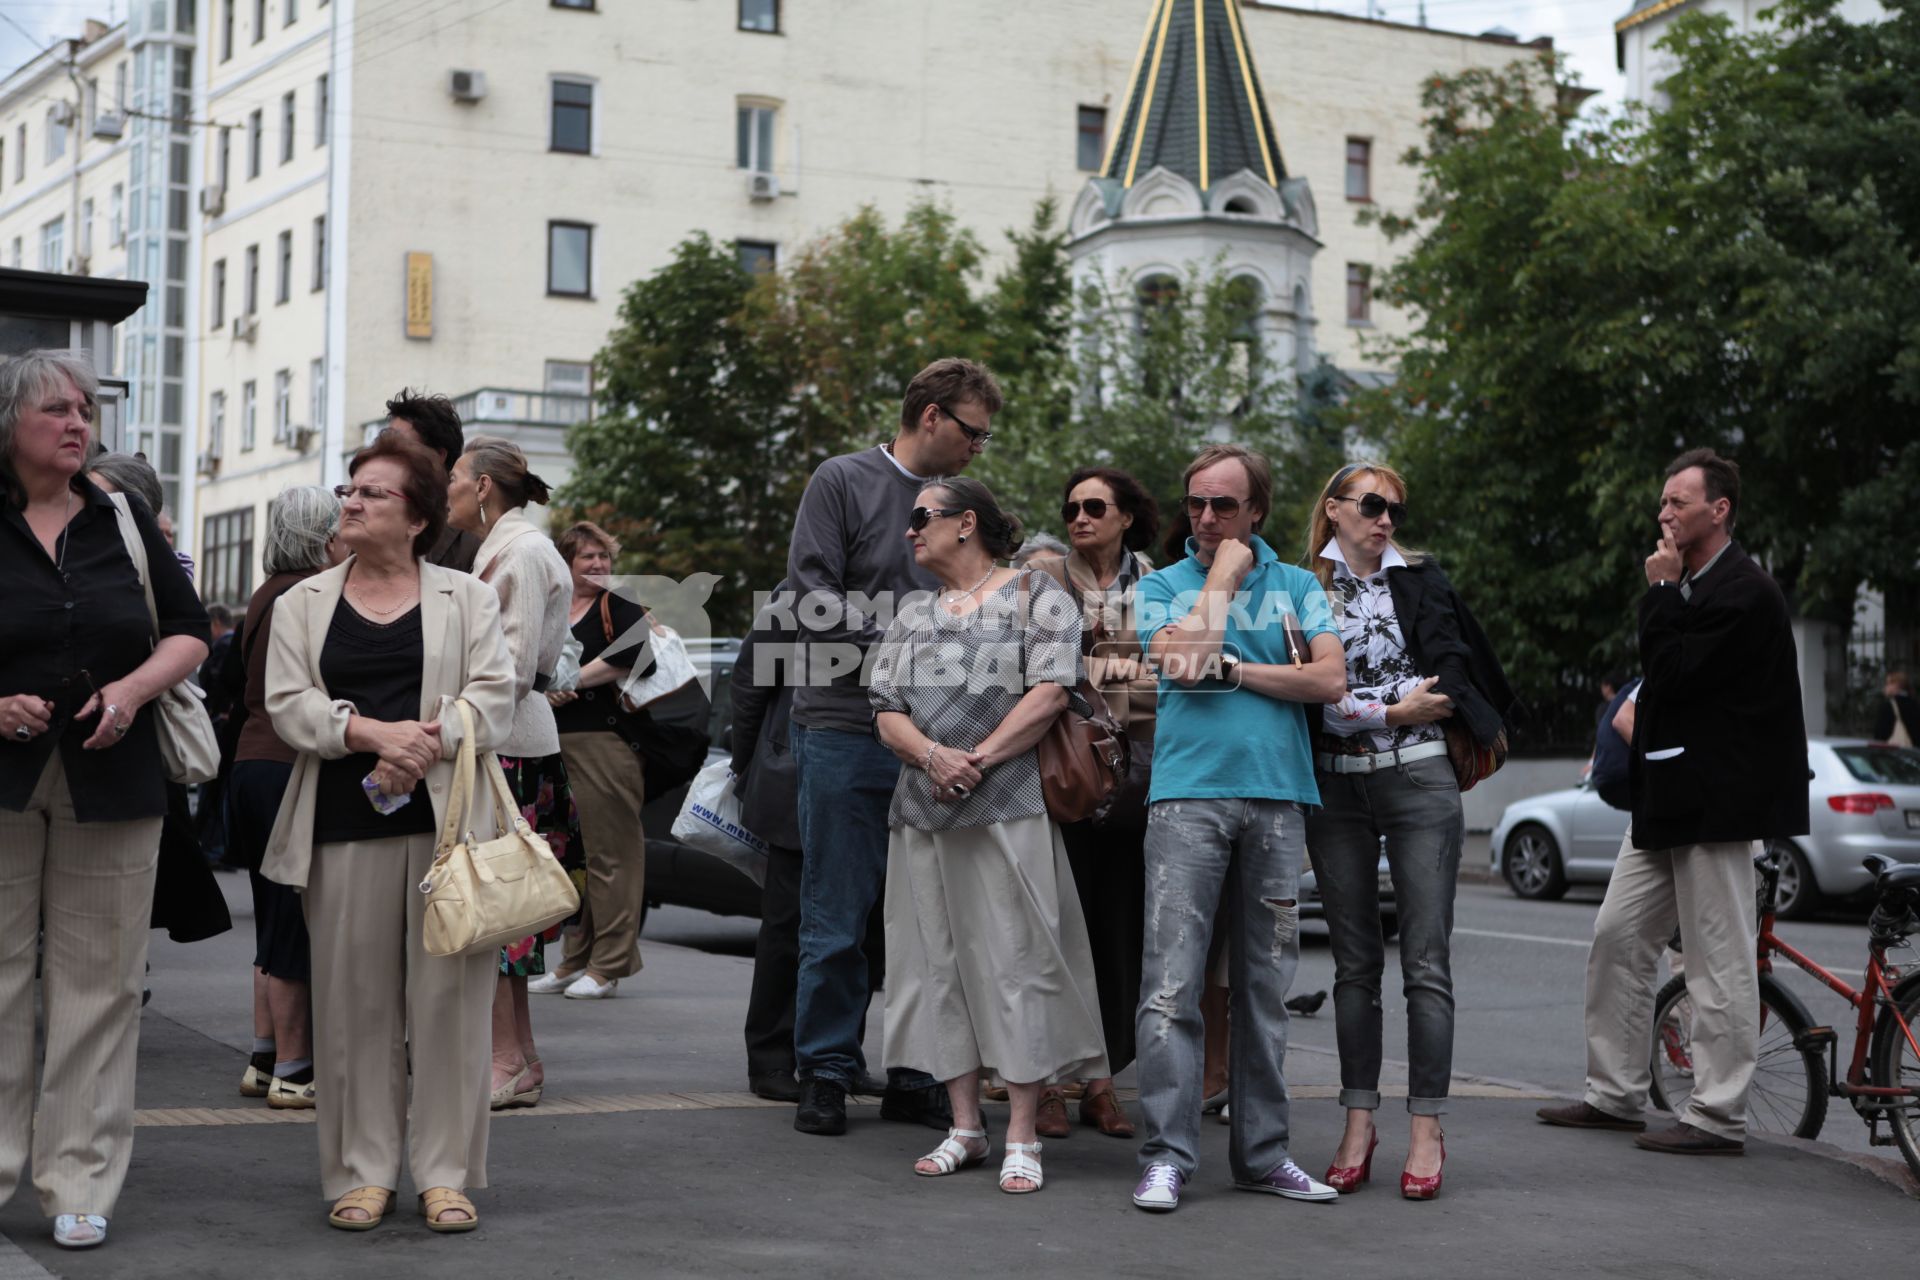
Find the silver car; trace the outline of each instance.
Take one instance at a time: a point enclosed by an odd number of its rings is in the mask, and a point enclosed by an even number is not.
[[[1783,918],[1807,917],[1828,901],[1853,897],[1869,888],[1873,879],[1861,863],[1870,853],[1903,863],[1920,863],[1920,751],[1856,739],[1820,738],[1808,741],[1811,833],[1770,843],[1783,857],[1777,910]],[[1570,884],[1607,882],[1631,816],[1608,805],[1585,784],[1509,805],[1491,839],[1491,866],[1519,897],[1546,900],[1562,897]]]

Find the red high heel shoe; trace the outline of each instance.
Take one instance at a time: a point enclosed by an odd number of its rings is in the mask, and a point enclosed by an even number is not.
[[[1441,1154],[1440,1167],[1433,1175],[1424,1177],[1412,1175],[1403,1170],[1401,1181],[1401,1192],[1404,1198],[1411,1200],[1432,1200],[1437,1198],[1441,1188],[1445,1158],[1444,1133],[1440,1138],[1440,1148]]]
[[[1374,1150],[1378,1145],[1378,1134],[1376,1128],[1371,1134],[1366,1156],[1361,1164],[1355,1167],[1344,1167],[1330,1165],[1325,1178],[1325,1182],[1342,1194],[1350,1194],[1369,1181]]]

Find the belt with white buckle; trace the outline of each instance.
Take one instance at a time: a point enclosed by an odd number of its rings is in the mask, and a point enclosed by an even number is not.
[[[1443,756],[1447,753],[1447,744],[1443,738],[1421,743],[1391,751],[1348,755],[1344,754],[1316,753],[1315,763],[1320,769],[1337,774],[1367,774],[1428,758]]]

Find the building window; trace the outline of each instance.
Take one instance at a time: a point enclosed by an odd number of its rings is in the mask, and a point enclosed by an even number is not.
[[[275,443],[292,443],[291,403],[292,387],[290,370],[279,370],[274,375],[273,436]]]
[[[235,15],[237,0],[222,0],[220,61],[224,63],[232,58],[234,44]]]
[[[736,242],[737,257],[741,266],[751,273],[760,274],[774,271],[777,266],[777,247],[776,243],[741,240]]]
[[[779,33],[779,0],[739,0],[738,11],[738,26],[739,30],[766,33]]]
[[[209,405],[207,451],[210,458],[217,460],[222,456],[226,405],[226,396],[224,391],[217,391],[210,394]]]
[[[1347,268],[1347,322],[1351,325],[1370,325],[1371,267],[1361,264],[1348,263]]]
[[[23,239],[17,235],[11,242],[11,250],[10,265],[17,270],[23,266]]]
[[[1079,106],[1077,116],[1077,165],[1080,170],[1092,172],[1098,171],[1104,158],[1107,110],[1103,107]]]
[[[91,132],[98,118],[99,100],[99,84],[97,78],[89,78],[84,83],[84,119],[86,131]]]
[[[1346,141],[1346,198],[1351,201],[1368,202],[1372,201],[1371,178],[1371,141],[1367,139],[1350,137]]]
[[[551,87],[550,151],[591,155],[594,88],[591,84],[555,80]]]
[[[330,116],[331,103],[330,96],[330,75],[323,73],[318,78],[316,84],[316,102],[315,135],[314,146],[317,148],[326,146],[329,140]]]
[[[313,239],[312,252],[313,264],[311,290],[316,292],[324,289],[327,284],[328,269],[326,219],[325,215],[316,216],[313,222]]]
[[[743,105],[737,109],[737,168],[764,173],[773,173],[773,145],[776,108],[771,106]]]
[[[545,363],[544,395],[540,417],[543,422],[556,425],[571,425],[587,421],[591,412],[592,366],[588,362],[549,360]]]
[[[90,259],[94,249],[92,228],[94,217],[94,201],[90,198],[82,202],[79,216],[80,220],[77,237],[77,252],[82,259]]]
[[[556,221],[549,223],[547,291],[550,295],[591,298],[592,227],[586,224]]]
[[[257,428],[257,383],[250,380],[243,383],[242,390],[241,423],[241,435],[240,448],[244,452],[253,450],[256,444]]]
[[[61,272],[64,267],[64,218],[56,218],[43,225],[40,232],[40,270],[47,272]]]
[[[326,417],[326,395],[325,362],[320,357],[310,361],[310,428],[317,433],[323,430]]]
[[[285,8],[283,26],[290,26],[297,20],[298,12],[298,5],[297,0],[284,0]]]
[[[109,240],[111,248],[125,245],[125,206],[123,185],[116,183],[110,188],[109,227]]]
[[[254,0],[253,13],[252,43],[258,44],[264,39],[266,32],[267,0]]]
[[[295,147],[296,95],[292,90],[282,96],[282,133],[280,153],[280,162],[283,166],[294,159]]]
[[[243,314],[251,316],[258,312],[259,261],[259,245],[249,245],[245,252],[245,276],[243,284]]]
[[[115,89],[114,108],[116,112],[124,113],[128,106],[127,97],[128,75],[129,64],[123,61],[115,66]]]
[[[218,131],[217,148],[217,186],[223,194],[230,186],[231,155],[230,140],[231,128],[222,126]]]
[[[252,179],[258,178],[262,172],[263,139],[263,113],[261,109],[255,109],[249,114],[247,143],[248,151],[247,178]]]
[[[28,146],[28,126],[23,122],[17,127],[14,174],[14,182],[24,181],[25,173],[26,157]]]
[[[211,273],[210,304],[211,326],[216,331],[224,327],[226,320],[226,304],[227,264],[225,258],[214,262]]]
[[[277,242],[278,258],[278,268],[276,280],[276,305],[287,303],[290,299],[293,264],[293,235],[290,229],[279,233]]]
[[[4,139],[0,139],[0,189],[4,189],[5,157],[5,146]]]
[[[242,603],[249,599],[252,589],[251,576],[253,556],[253,509],[249,507],[208,516],[204,522],[200,562],[202,598],[210,602]]]
[[[63,157],[66,149],[68,126],[60,117],[59,113],[63,110],[70,110],[69,103],[57,102],[48,108],[46,115],[45,144],[45,162],[50,164]]]

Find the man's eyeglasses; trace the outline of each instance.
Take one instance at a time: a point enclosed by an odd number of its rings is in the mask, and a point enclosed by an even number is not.
[[[951,509],[920,507],[914,507],[909,515],[909,528],[915,532],[921,532],[932,519],[963,514],[965,509]]]
[[[1203,496],[1189,494],[1186,499],[1186,509],[1190,518],[1196,520],[1204,514],[1210,505],[1217,516],[1222,519],[1231,519],[1239,513],[1243,500],[1230,496]]]
[[[1065,503],[1061,509],[1062,522],[1069,524],[1076,520],[1083,509],[1090,519],[1098,520],[1104,518],[1111,506],[1103,499],[1093,498],[1082,501],[1070,501]]]
[[[382,486],[369,484],[363,485],[342,484],[334,487],[333,493],[343,502],[352,499],[357,496],[364,501],[377,501],[391,497],[403,497],[398,491],[388,489]]]
[[[1378,493],[1368,493],[1357,497],[1335,495],[1335,501],[1354,502],[1358,513],[1364,520],[1375,520],[1385,513],[1396,530],[1405,525],[1408,515],[1407,506],[1401,502],[1388,500]]]
[[[955,421],[972,444],[984,447],[991,439],[993,433],[989,430],[974,427],[967,423],[946,406],[942,404],[935,406],[944,414]]]

